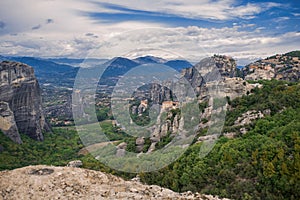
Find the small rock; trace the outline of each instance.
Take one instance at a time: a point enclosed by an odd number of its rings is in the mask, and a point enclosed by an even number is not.
[[[244,127],[243,126],[240,130],[241,135],[242,134],[246,134],[247,133],[247,129]]]
[[[118,149],[116,153],[117,158],[118,157],[121,157],[125,156],[126,152],[126,150],[124,149]]]
[[[78,160],[73,160],[75,161],[70,161],[67,166],[70,167],[81,167],[83,165],[82,161]]]
[[[71,192],[73,189],[71,187],[67,187],[64,189],[68,192]]]
[[[145,141],[143,137],[138,137],[136,140],[136,145],[144,145]]]
[[[126,149],[127,145],[127,143],[123,142],[121,143],[116,147],[119,149]]]

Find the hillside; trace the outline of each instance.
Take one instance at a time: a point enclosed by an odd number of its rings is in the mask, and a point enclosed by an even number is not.
[[[189,190],[195,192],[214,194],[233,199],[300,199],[300,128],[300,83],[293,84],[274,80],[272,81],[260,81],[263,86],[261,89],[257,88],[253,90],[253,94],[237,98],[229,102],[230,106],[227,114],[222,136],[212,151],[204,158],[200,160],[199,153],[202,144],[200,141],[191,146],[180,159],[171,165],[159,171],[150,173],[142,174],[141,179],[149,184],[156,184],[181,192]],[[249,113],[249,111],[257,113],[264,113],[264,116],[258,117]],[[244,118],[244,123],[240,123],[240,118]],[[205,134],[205,128],[200,135]]]
[[[247,80],[257,80],[266,79],[270,80],[270,79],[274,78],[278,80],[295,81],[299,80],[300,76],[300,51],[294,51],[284,54],[279,54],[269,57],[268,58],[259,60],[253,63],[251,63],[244,68],[242,70],[242,76]]]
[[[183,74],[199,94],[199,115],[201,119],[197,135],[192,144],[182,156],[170,165],[158,171],[147,173],[139,173],[141,182],[151,185],[157,185],[178,192],[189,192],[215,195],[226,198],[237,199],[300,199],[300,104],[300,86],[299,79],[286,81],[282,80],[244,80],[236,77],[235,61],[229,57],[223,56],[214,56],[213,60],[207,59],[195,65],[201,72],[210,71],[204,67],[217,58],[216,66],[221,73],[221,77],[211,74],[215,78],[222,78],[228,85],[223,88],[222,93],[226,98],[228,105],[224,126],[221,132],[221,136],[211,152],[206,157],[201,158],[199,153],[204,141],[209,140],[207,136],[208,127],[210,122],[209,111],[214,107],[222,106],[222,102],[216,100],[216,104],[209,105],[207,101],[207,94],[202,86],[210,81],[209,76],[200,76],[193,68],[185,69]],[[84,168],[102,171],[123,177],[127,180],[131,179],[137,175],[121,172],[111,169],[100,162],[87,152],[87,149],[102,145],[92,138],[98,134],[98,126],[96,122],[93,135],[88,135],[91,140],[88,147],[84,147],[74,126],[59,127],[53,128],[53,134],[45,133],[43,142],[38,142],[21,133],[22,145],[15,144],[2,134],[0,134],[0,169],[4,170],[39,164],[59,166],[65,166],[71,160],[81,160]],[[114,121],[106,104],[98,105],[97,115],[105,135],[118,146],[117,150],[108,149],[113,156],[119,154],[122,165],[128,169],[133,168],[134,164],[121,158],[126,152],[145,153],[160,149],[168,144],[180,126],[180,110],[175,103],[167,99],[167,92],[162,88],[156,87],[152,89],[150,101],[134,101],[131,110],[131,117],[136,123],[147,124],[147,120],[151,101],[159,103],[167,110],[166,123],[156,129],[160,136],[159,138],[139,138],[127,135]],[[78,190],[72,186],[68,191],[62,190],[63,195],[74,195],[69,192]],[[8,193],[4,191],[5,195],[13,195],[18,190],[12,187]],[[155,94],[161,94],[163,90],[164,95],[157,99]],[[296,53],[288,53],[287,56],[295,56]],[[79,175],[86,172],[78,169]],[[289,70],[282,73],[289,74]],[[136,197],[142,193],[138,192]],[[273,58],[265,58],[269,60]],[[58,168],[62,170],[68,169]]]
[[[223,135],[207,157],[200,159],[199,153],[202,143],[196,139],[194,144],[174,163],[160,171],[140,174],[141,182],[158,185],[180,192],[190,191],[205,194],[211,194],[234,199],[299,199],[300,167],[300,101],[300,85],[296,83],[288,83],[276,80],[259,82],[265,87],[254,89],[253,94],[230,100],[230,110],[227,115]],[[36,142],[22,134],[23,145],[13,144],[8,138],[1,136],[0,155],[1,169],[12,169],[32,164],[63,165],[74,159],[82,159],[84,168],[94,169],[109,172],[127,178],[133,178],[135,174],[129,174],[117,172],[108,168],[88,154],[83,155],[78,153],[83,146],[78,136],[71,126],[63,129],[59,128],[54,128],[54,134],[45,134],[44,143]],[[270,110],[263,118],[252,119],[249,124],[235,124],[236,120],[249,111],[254,110],[260,112]],[[101,126],[112,140],[120,140],[117,129],[107,123]],[[128,149],[133,148],[131,142],[135,143],[135,139],[127,138],[124,142],[129,142]],[[199,133],[199,137],[205,133],[205,128]],[[132,163],[127,163],[129,168]],[[246,128],[246,134],[242,129]]]

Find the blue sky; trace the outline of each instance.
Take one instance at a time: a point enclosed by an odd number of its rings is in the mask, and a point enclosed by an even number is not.
[[[235,24],[240,25],[253,24],[257,27],[267,27],[271,28],[272,32],[282,33],[288,31],[298,31],[299,29],[297,22],[300,18],[299,1],[293,1],[282,4],[282,1],[241,1],[232,8],[233,14],[229,14],[224,13],[224,16],[213,15],[209,16],[197,16],[197,10],[194,15],[190,14],[190,16],[175,12],[153,11],[148,11],[152,9],[136,9],[116,4],[101,2],[95,2],[95,5],[104,8],[110,9],[113,12],[86,12],[85,14],[89,17],[100,22],[113,23],[118,23],[127,21],[156,22],[164,23],[166,25],[175,27],[180,26],[186,27],[189,26],[197,26],[210,28],[214,27],[216,28],[229,27]],[[257,8],[262,10],[256,12],[255,10],[247,12],[239,16],[238,14],[234,15],[234,9],[240,7],[249,7],[253,4],[253,9]],[[275,24],[281,28],[274,27],[270,27],[270,24]]]
[[[299,49],[300,39],[300,1],[296,0],[283,1],[273,0],[268,1],[264,0],[248,1],[226,0],[162,0],[158,1],[142,0],[113,0],[109,1],[93,0],[2,0],[0,4],[0,55],[18,55],[52,57],[85,57],[89,56],[107,58],[118,56],[134,57],[147,54],[169,58],[180,57],[196,63],[202,57],[216,53],[230,55],[237,59],[240,64],[246,63],[262,57]],[[15,9],[15,5],[18,5],[20,9]]]

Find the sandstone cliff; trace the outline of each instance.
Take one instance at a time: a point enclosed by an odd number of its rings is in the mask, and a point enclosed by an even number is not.
[[[154,185],[145,185],[137,181],[126,181],[118,177],[97,171],[70,167],[36,166],[31,166],[23,168],[17,169],[10,171],[4,171],[0,172],[0,199],[38,199],[36,200],[45,199],[123,199],[151,199],[155,200],[164,199],[168,200],[175,199],[195,199],[218,200],[219,198],[208,195],[194,194],[190,192],[182,193],[177,193],[165,188]]]
[[[45,120],[42,108],[42,104],[39,85],[37,80],[35,77],[33,68],[27,65],[16,62],[4,61],[0,63],[0,128],[4,134],[11,138],[15,142],[22,143],[19,133],[23,133],[34,139],[41,141],[43,140],[42,130],[46,130],[49,131],[49,127]]]

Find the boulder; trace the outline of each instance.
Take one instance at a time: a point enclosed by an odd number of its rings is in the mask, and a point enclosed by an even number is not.
[[[117,157],[121,157],[125,156],[126,152],[126,150],[124,149],[117,149],[116,154]]]
[[[83,164],[81,160],[73,160],[75,161],[70,161],[67,166],[70,167],[81,167]]]
[[[123,142],[118,145],[117,146],[116,156],[118,157],[122,157],[125,156],[126,153],[127,143]]]
[[[145,141],[143,137],[138,137],[136,140],[136,146],[137,152],[142,152],[144,147]]]

